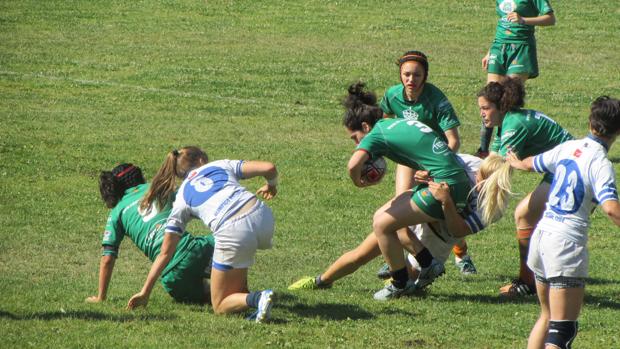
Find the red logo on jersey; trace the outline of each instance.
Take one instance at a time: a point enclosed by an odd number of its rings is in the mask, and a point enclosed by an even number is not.
[[[573,152],[573,156],[578,158],[579,157],[581,156],[582,152],[580,149],[576,149],[574,153]]]

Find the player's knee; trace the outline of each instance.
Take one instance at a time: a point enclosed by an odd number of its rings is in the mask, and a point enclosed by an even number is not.
[[[578,325],[577,321],[571,321],[567,320],[563,321],[553,321],[553,320],[549,322],[549,326],[547,335],[545,343],[547,345],[549,344],[557,347],[561,349],[570,349],[573,341],[576,336],[577,332]]]

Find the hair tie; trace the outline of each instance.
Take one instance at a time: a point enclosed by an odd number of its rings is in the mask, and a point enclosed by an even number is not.
[[[398,59],[397,64],[399,66],[408,61],[415,61],[427,63],[427,61],[428,61],[426,57],[420,54],[414,53],[410,53],[402,56]]]
[[[172,150],[172,153],[174,157],[178,157],[180,153],[179,152],[177,149],[173,149],[175,150]]]
[[[127,173],[135,168],[135,166],[131,165],[130,166],[126,168],[120,172],[115,175],[116,178],[121,178]]]

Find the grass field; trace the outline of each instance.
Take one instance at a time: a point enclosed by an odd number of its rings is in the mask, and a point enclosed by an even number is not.
[[[463,278],[452,265],[425,296],[382,303],[372,301],[372,293],[383,285],[373,275],[381,263],[376,260],[327,291],[288,293],[285,287],[301,276],[318,274],[341,253],[357,245],[370,230],[372,213],[392,195],[393,166],[383,184],[363,190],[353,187],[344,168],[353,146],[341,126],[341,100],[349,83],[362,79],[380,95],[399,80],[395,60],[404,50],[420,49],[430,56],[430,80],[445,91],[461,117],[462,152],[473,153],[478,145],[479,120],[475,95],[486,79],[479,62],[492,40],[496,20],[492,1],[256,1],[6,1],[0,4],[0,348],[49,347],[242,347],[522,348],[539,311],[535,298],[513,301],[499,300],[496,289],[516,275],[518,259],[511,214],[483,233],[467,240],[480,274]],[[98,196],[97,173],[127,160],[140,165],[150,179],[170,148],[191,144],[203,146],[213,159],[262,159],[276,162],[281,175],[280,194],[269,204],[276,214],[277,228],[274,249],[258,253],[256,266],[250,271],[250,285],[256,288],[273,287],[279,295],[271,324],[257,326],[238,316],[215,316],[209,308],[177,304],[157,285],[147,309],[130,312],[124,309],[129,297],[141,288],[149,267],[148,260],[129,242],[124,243],[115,270],[107,303],[88,305],[83,299],[96,293],[101,236],[108,212]],[[610,1],[553,1],[558,25],[537,31],[541,76],[528,83],[528,106],[545,112],[578,137],[586,135],[588,107],[593,98],[604,93],[620,98],[620,81],[618,37],[620,9]],[[620,232],[597,210],[590,233],[590,280],[575,348],[620,348],[620,257]],[[536,175],[515,175],[515,203],[540,180]],[[620,145],[609,152],[619,172]],[[192,232],[207,233],[198,223],[191,224]],[[247,187],[255,191],[261,182],[249,180]]]

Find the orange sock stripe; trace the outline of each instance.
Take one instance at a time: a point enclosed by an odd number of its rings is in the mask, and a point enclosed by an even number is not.
[[[530,239],[533,233],[534,229],[518,229],[516,233],[516,236],[518,240],[523,240]]]
[[[463,256],[467,255],[468,249],[467,245],[465,241],[463,241],[459,246],[459,243],[458,243],[454,245],[452,250],[455,255],[460,258],[465,257]]]

